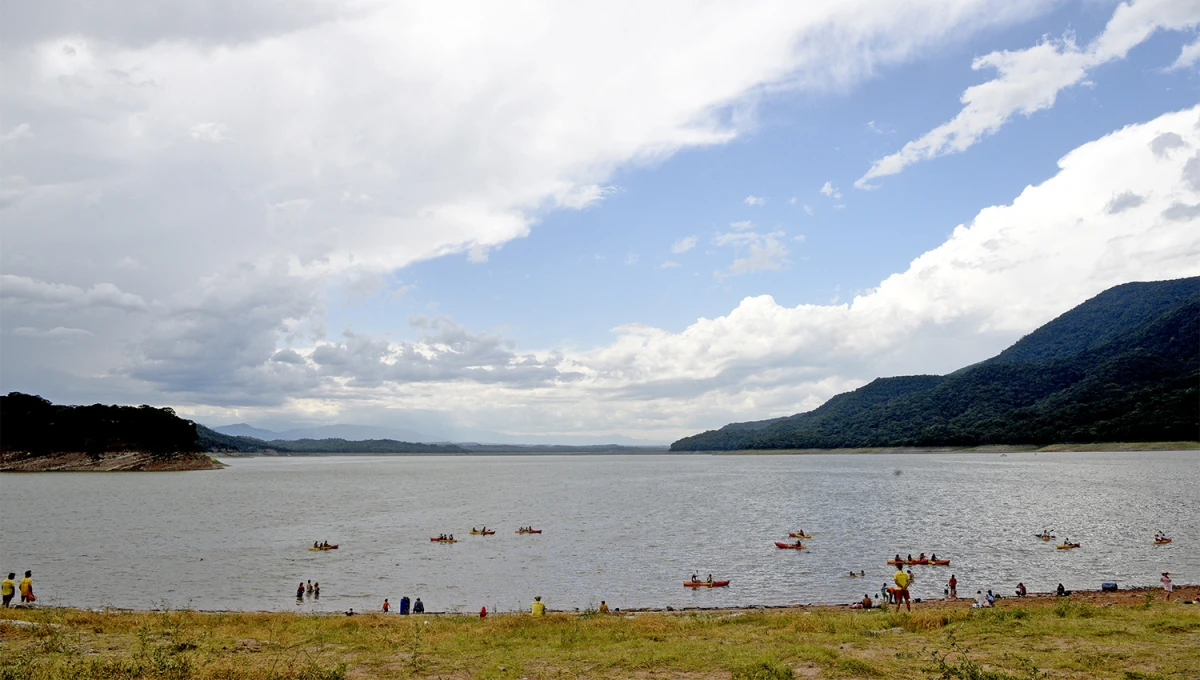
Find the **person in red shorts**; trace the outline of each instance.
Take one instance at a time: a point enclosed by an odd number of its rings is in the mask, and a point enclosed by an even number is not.
[[[902,568],[898,568],[893,577],[897,587],[896,598],[897,607],[902,601],[906,606],[907,610],[911,612],[911,602],[908,588],[911,578]]]

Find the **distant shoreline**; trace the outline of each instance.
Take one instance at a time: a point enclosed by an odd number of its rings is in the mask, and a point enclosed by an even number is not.
[[[1029,445],[989,445],[974,447],[873,447],[830,449],[756,449],[672,452],[672,454],[701,453],[715,455],[808,455],[831,454],[915,454],[938,453],[977,453],[981,454],[1059,452],[1133,452],[1156,451],[1187,451],[1200,450],[1200,441],[1176,441],[1172,442],[1124,442],[1077,444],[1054,444],[1041,447]]]

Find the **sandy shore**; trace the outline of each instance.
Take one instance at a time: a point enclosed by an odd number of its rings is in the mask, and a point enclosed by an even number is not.
[[[24,453],[4,453],[0,458],[0,472],[41,472],[60,471],[83,472],[146,471],[178,471],[223,469],[225,465],[202,453],[181,454],[171,460],[161,460],[146,452],[129,452],[107,453],[97,460],[81,452],[32,457]]]

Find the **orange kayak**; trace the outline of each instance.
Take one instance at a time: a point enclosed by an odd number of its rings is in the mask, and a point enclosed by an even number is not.
[[[1163,545],[1171,543],[1174,540],[1171,538],[1167,538],[1163,539],[1159,539],[1154,541],[1154,545]]]
[[[719,581],[710,582],[704,581],[685,581],[684,583],[685,587],[696,588],[703,587],[707,587],[711,588],[716,587],[724,587],[729,585],[730,581],[728,580],[723,580]]]
[[[797,550],[806,549],[807,546],[788,543],[776,541],[775,544],[777,548],[784,549],[795,549]]]

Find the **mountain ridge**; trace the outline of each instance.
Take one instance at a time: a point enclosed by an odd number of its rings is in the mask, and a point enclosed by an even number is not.
[[[1200,277],[1167,281],[1124,284],[1110,288],[1026,335],[996,356],[942,376],[902,376],[879,378],[854,391],[837,395],[813,411],[765,421],[731,424],[673,442],[671,451],[919,446],[974,446],[994,444],[1043,444],[1118,441],[1194,441],[1200,436]]]

